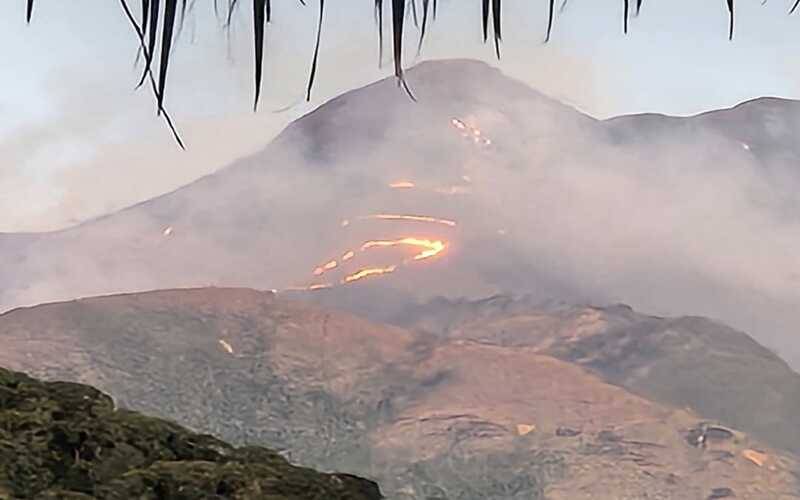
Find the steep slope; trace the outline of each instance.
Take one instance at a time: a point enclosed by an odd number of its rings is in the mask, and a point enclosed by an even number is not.
[[[173,423],[115,408],[111,398],[89,386],[63,382],[44,382],[0,368],[0,498],[73,499],[231,499],[306,499],[377,500],[383,498],[375,483],[344,474],[328,475],[290,465],[283,457],[268,449],[252,447],[237,449],[210,436],[195,434]]]
[[[800,265],[797,256],[800,203],[796,158],[797,105],[789,100],[764,100],[694,118],[642,116],[600,122],[546,97],[482,63],[467,61],[425,62],[407,72],[419,102],[410,101],[391,78],[342,95],[292,124],[264,150],[176,191],[67,230],[39,235],[0,235],[0,268],[0,309],[98,294],[213,285],[285,290],[294,286],[338,285],[339,291],[319,298],[381,320],[387,308],[399,309],[437,295],[477,297],[500,293],[531,293],[541,298],[594,303],[624,302],[659,316],[690,314],[718,318],[750,333],[800,367],[800,348],[791,335],[800,325],[795,311],[800,303]],[[443,250],[434,258],[416,262],[411,245],[359,250],[370,240],[395,241],[410,238],[443,243]],[[389,214],[429,216],[452,221],[457,225],[362,218]],[[368,267],[394,271],[374,276],[340,289],[344,278]],[[312,271],[334,259],[339,267],[317,277]],[[402,181],[414,183],[407,189],[389,187]],[[349,250],[358,255],[345,262]]]
[[[706,417],[716,419],[748,432],[773,446],[800,453],[800,424],[794,416],[800,412],[800,376],[777,356],[743,333],[706,319],[696,317],[664,318],[641,315],[624,305],[603,308],[537,304],[526,298],[498,296],[480,301],[450,301],[442,299],[409,311],[397,321],[401,325],[431,333],[441,338],[466,339],[500,346],[533,348],[536,352],[586,367],[609,382],[651,399],[681,408],[689,408]]]
[[[704,414],[650,399],[647,387],[636,394],[607,382],[582,359],[571,361],[555,347],[575,345],[574,315],[542,314],[542,331],[523,326],[506,343],[457,331],[470,325],[489,335],[501,319],[491,317],[492,300],[479,305],[486,326],[471,321],[466,303],[460,305],[462,325],[442,335],[373,324],[345,314],[285,300],[269,292],[212,288],[111,296],[16,310],[0,316],[0,365],[26,370],[46,378],[90,382],[113,395],[117,404],[175,420],[201,432],[209,432],[238,445],[261,444],[278,449],[293,461],[322,470],[337,470],[375,479],[390,498],[427,499],[525,499],[705,498],[728,487],[739,499],[790,498],[799,493],[792,473],[799,470],[795,455],[766,444],[744,428],[708,431]],[[741,390],[733,373],[728,381],[696,384],[718,395]],[[644,354],[632,350],[620,359],[633,363]],[[707,443],[698,447],[697,436],[710,436]],[[454,317],[441,300],[436,307]],[[519,315],[508,314],[509,324],[520,320]],[[756,345],[754,356],[764,354]]]

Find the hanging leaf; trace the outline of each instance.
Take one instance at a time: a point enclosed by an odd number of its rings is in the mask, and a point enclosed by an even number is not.
[[[255,75],[255,86],[254,111],[257,110],[260,95],[262,79],[263,51],[264,45],[264,36],[266,25],[266,17],[267,0],[253,0],[254,30]]]
[[[313,86],[316,74],[320,46],[324,12],[324,0],[319,0],[319,17],[317,29],[317,34],[309,81],[307,91],[306,100],[310,101]]]
[[[554,18],[554,14],[555,0],[549,0],[549,4],[548,21],[546,34],[545,43],[549,41],[551,36]]]
[[[375,0],[375,9],[376,21],[378,26],[379,42],[379,68],[382,67],[383,57],[384,38],[383,27],[383,0]]]
[[[430,0],[422,0],[423,16],[417,52],[418,57],[421,52],[426,33],[428,21],[430,2]]]
[[[145,44],[145,38],[143,29],[139,25],[128,6],[126,0],[120,0],[123,10],[128,18],[130,23],[133,27],[139,39],[140,48],[146,60],[150,60],[151,56]],[[176,141],[181,148],[185,149],[184,144],[173,123],[167,111],[162,107],[163,116]],[[155,80],[152,75],[152,72],[148,72],[147,75],[150,82],[152,91],[158,100],[159,92]]]
[[[158,92],[158,113],[160,114],[163,110],[163,102],[165,94],[165,86],[171,52],[172,41],[177,11],[177,0],[166,0],[165,7],[164,20],[162,30],[161,57],[160,62]]]
[[[729,39],[731,40],[733,39],[734,25],[734,0],[727,0],[727,5],[729,13]]]
[[[629,0],[624,0],[624,16],[623,31],[626,35],[628,32],[629,9]]]

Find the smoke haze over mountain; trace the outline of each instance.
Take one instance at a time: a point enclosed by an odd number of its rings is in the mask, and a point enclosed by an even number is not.
[[[800,115],[796,102],[765,98],[707,115],[680,119],[649,115],[599,121],[548,98],[478,62],[455,60],[424,63],[409,71],[409,80],[420,103],[412,103],[390,79],[344,95],[297,121],[264,150],[174,192],[74,228],[53,233],[0,236],[0,255],[9,265],[0,269],[0,306],[4,308],[103,293],[210,284],[275,289],[326,281],[311,274],[314,269],[371,239],[421,238],[445,240],[448,248],[437,258],[401,265],[391,275],[319,292],[319,299],[378,314],[439,295],[473,297],[499,292],[530,293],[539,299],[600,304],[622,302],[654,315],[708,315],[748,332],[798,367],[800,363],[797,308],[800,303],[800,221],[797,217],[798,151],[793,137]],[[363,251],[348,266],[388,266],[409,255],[387,249]],[[425,215],[456,221],[456,226],[362,219],[379,213]],[[399,181],[414,182],[414,188],[393,189],[388,184]],[[332,285],[344,277],[336,268]]]

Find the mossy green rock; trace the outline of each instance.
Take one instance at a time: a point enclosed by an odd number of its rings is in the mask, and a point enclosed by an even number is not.
[[[116,408],[110,397],[89,386],[63,382],[42,382],[22,374],[0,368],[0,499],[23,498],[60,499],[157,499],[161,500],[220,499],[330,499],[373,500],[383,498],[377,485],[370,481],[344,474],[325,474],[291,465],[275,451],[254,447],[237,448],[210,436],[193,433],[171,422]]]

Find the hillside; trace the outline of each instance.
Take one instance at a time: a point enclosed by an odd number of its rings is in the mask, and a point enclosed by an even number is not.
[[[375,483],[344,474],[324,474],[291,465],[275,451],[256,447],[235,448],[210,436],[195,434],[173,423],[115,407],[111,398],[89,386],[64,382],[44,382],[0,368],[0,498],[7,499],[150,499],[176,500],[183,499],[251,499],[300,500],[304,499],[377,500],[383,498]]]
[[[332,303],[381,321],[388,307],[397,310],[439,296],[476,298],[497,293],[532,294],[538,298],[591,303],[624,302],[651,314],[707,316],[749,332],[796,367],[800,365],[800,347],[792,334],[800,325],[796,313],[800,300],[800,269],[793,249],[800,245],[796,126],[800,115],[795,102],[767,98],[694,117],[636,116],[597,121],[473,60],[423,62],[407,72],[419,102],[410,101],[391,78],[344,94],[298,120],[263,149],[181,189],[69,229],[39,235],[0,235],[0,274],[0,309],[101,294],[214,285],[286,290],[311,286],[337,286]],[[398,243],[390,248],[364,246],[371,241],[394,242],[411,239],[442,244],[435,257],[414,261],[415,252],[431,248]],[[435,222],[374,218],[381,215],[413,215],[439,219]],[[344,279],[368,268],[385,272],[343,285]],[[336,260],[337,268],[318,276],[313,270]]]
[[[117,405],[164,417],[239,445],[265,444],[304,466],[350,473],[376,480],[389,498],[536,499],[708,498],[727,490],[744,499],[793,498],[800,494],[794,473],[800,471],[792,442],[797,433],[790,391],[770,401],[761,394],[797,386],[796,376],[768,352],[744,336],[733,343],[717,335],[720,325],[677,319],[645,327],[649,319],[626,309],[530,309],[531,304],[500,297],[478,303],[438,301],[418,311],[410,328],[374,324],[347,314],[287,300],[272,293],[241,289],[209,288],[111,296],[19,309],[0,316],[0,364],[48,378],[90,383],[111,394]],[[680,374],[669,371],[680,362],[697,372],[711,373],[725,367],[720,359],[772,368],[751,386],[742,382],[758,371],[725,372],[727,380],[697,377],[690,389]],[[702,392],[740,418],[736,426],[714,414],[714,405],[683,407]],[[703,360],[678,356],[680,343],[689,339],[720,355]],[[774,444],[768,429],[760,428],[756,416],[788,430],[782,442]],[[588,341],[609,340],[592,359],[577,355]],[[668,332],[688,321],[692,330],[670,344]],[[627,331],[630,348],[617,350],[611,341],[619,331]],[[611,355],[625,376],[603,370]],[[699,447],[698,436],[708,436],[708,442]],[[761,413],[754,416],[751,409],[760,403]],[[762,402],[740,407],[749,398]],[[617,329],[639,322],[639,328]]]

